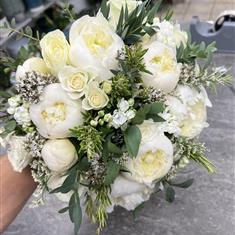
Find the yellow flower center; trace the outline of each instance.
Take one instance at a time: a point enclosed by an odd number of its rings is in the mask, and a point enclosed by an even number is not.
[[[151,176],[157,171],[161,171],[164,166],[167,162],[166,155],[164,151],[159,149],[155,152],[149,151],[144,154],[141,158],[141,164],[140,164],[142,169],[146,176]]]
[[[98,29],[93,33],[86,34],[83,36],[86,44],[89,49],[93,54],[98,55],[100,51],[106,49],[111,45],[113,41],[112,37],[108,34],[107,34],[103,31],[99,29],[98,31]]]
[[[75,73],[77,74],[73,74],[68,81],[70,87],[75,90],[80,91],[83,89],[86,83],[85,78],[84,80],[84,75],[81,73]]]
[[[44,120],[48,123],[51,124],[64,121],[66,117],[66,108],[64,103],[60,102],[57,102],[52,105],[52,106],[47,108],[41,112],[41,115]]]
[[[164,72],[169,72],[173,70],[175,68],[174,61],[170,52],[168,51],[170,50],[164,49],[163,53],[161,55],[153,57],[151,61],[153,63],[161,66],[161,70]]]

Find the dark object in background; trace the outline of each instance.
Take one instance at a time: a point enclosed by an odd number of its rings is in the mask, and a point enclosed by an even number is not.
[[[228,12],[226,11],[221,14],[217,18],[215,22],[206,22],[200,21],[198,17],[196,16],[193,17],[190,23],[190,30],[193,42],[199,43],[203,41],[208,45],[209,44],[215,41],[216,42],[217,52],[224,53],[235,53],[235,44],[234,40],[235,36],[235,12],[230,11]]]
[[[22,1],[23,0],[0,0],[0,5],[3,10],[4,15],[10,20],[14,17],[17,20],[15,21],[19,21],[23,20],[24,17],[25,7]]]
[[[28,10],[33,11],[42,6],[43,4],[43,0],[24,0],[24,1],[26,5]]]

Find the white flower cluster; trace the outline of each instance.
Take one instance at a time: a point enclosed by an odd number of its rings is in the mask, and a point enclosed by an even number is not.
[[[131,99],[128,101],[124,99],[121,99],[118,105],[118,109],[114,111],[114,112],[112,116],[112,121],[111,123],[113,127],[117,129],[124,126],[124,124],[135,117],[135,111],[132,107],[134,103],[134,101],[135,100]]]

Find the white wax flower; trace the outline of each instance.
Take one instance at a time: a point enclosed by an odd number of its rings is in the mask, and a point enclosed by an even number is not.
[[[119,110],[122,112],[126,112],[129,108],[130,107],[129,102],[125,100],[122,98],[119,103],[118,106]]]
[[[147,70],[151,72],[151,74],[147,73],[143,73],[143,82],[145,86],[150,86],[155,88],[160,89],[167,93],[171,92],[176,86],[178,82],[180,74],[181,68],[181,64],[177,63],[176,55],[176,51],[170,47],[169,47],[162,43],[156,41],[144,47],[148,50],[144,57],[144,61]]]
[[[25,137],[21,136],[14,136],[14,135],[10,137],[8,142],[9,146],[9,148],[7,152],[8,158],[10,162],[13,167],[14,171],[20,172],[31,162],[32,158],[28,152],[25,148]]]
[[[190,138],[193,138],[199,135],[203,129],[209,125],[206,121],[207,117],[206,106],[212,106],[210,101],[204,88],[201,88],[200,92],[187,86],[180,85],[174,92],[175,96],[168,96],[167,99],[166,104],[168,107],[169,111],[175,118],[178,122],[179,130],[177,134],[183,136]]]
[[[17,67],[16,76],[16,81],[19,81],[21,77],[24,77],[26,72],[30,72],[35,71],[43,74],[47,74],[51,72],[50,71],[46,64],[42,58],[34,57],[28,59],[22,64],[24,65],[20,65]]]
[[[112,126],[117,129],[118,128],[120,127],[127,122],[128,119],[126,113],[124,112],[119,111],[115,110],[113,115],[112,116]]]
[[[122,40],[115,32],[110,26],[107,20],[103,17],[102,13],[98,13],[96,17],[91,17],[87,15],[82,17],[74,22],[71,27],[69,37],[71,46],[70,55],[70,60],[73,66],[82,68],[88,65],[97,70],[92,72],[96,73],[100,79],[99,82],[109,79],[112,77],[111,69],[117,69],[118,65],[117,56],[119,51],[124,48],[124,44]]]
[[[29,109],[30,113],[30,117],[32,121],[36,126],[39,132],[43,137],[51,139],[70,137],[70,129],[81,124],[83,120],[82,116],[82,112],[81,101],[76,101],[71,99],[66,92],[62,89],[60,84],[56,83],[55,84],[51,84],[46,87],[40,97],[40,101],[36,104],[32,104]]]
[[[18,124],[23,125],[29,125],[31,121],[29,113],[28,105],[24,104],[25,105],[20,106],[16,108],[15,107],[14,118]]]
[[[56,140],[48,140],[45,144],[42,149],[42,157],[48,167],[51,171],[60,172],[64,172],[68,169],[78,161],[78,158],[76,150],[72,143],[67,139],[58,139]]]
[[[21,102],[21,95],[17,95],[13,96],[8,99],[8,103],[10,107],[15,107],[19,106],[19,105]]]
[[[109,99],[105,92],[101,89],[99,88],[99,84],[96,82],[93,81],[88,84],[87,89],[85,92],[85,99],[83,99],[82,103],[82,107],[86,110],[92,110],[90,109],[98,110],[104,108],[108,103]]]
[[[91,74],[78,68],[77,68],[70,66],[65,66],[65,67],[61,69],[58,75],[58,77],[62,87],[68,94],[72,99],[77,99],[83,96],[84,94],[84,92],[90,78],[91,79],[92,78]]]
[[[128,179],[136,181],[145,184],[150,187],[154,187],[154,182],[161,179],[167,174],[171,167],[173,163],[173,146],[171,142],[163,133],[159,133],[158,124],[156,124],[151,121],[146,121],[142,124],[138,126],[141,132],[142,138],[137,156],[137,157],[133,159],[129,158],[126,164],[127,169],[132,173],[123,173]]]
[[[115,30],[118,23],[122,7],[123,8],[125,9],[127,7],[129,14],[139,5],[143,2],[142,1],[130,0],[109,0],[108,3],[110,5],[109,22]]]
[[[40,44],[42,56],[47,66],[53,74],[57,75],[60,69],[64,66],[69,63],[69,51],[70,47],[68,42],[67,41],[63,32],[59,30],[55,30],[53,31],[48,33],[41,39]]]
[[[118,175],[111,187],[111,192],[110,197],[112,204],[112,206],[108,208],[108,213],[112,212],[113,211],[113,207],[117,205],[122,207],[128,210],[133,210],[139,205],[145,201],[147,201],[153,191],[153,189],[148,188],[146,185],[133,181],[130,180],[121,175]]]

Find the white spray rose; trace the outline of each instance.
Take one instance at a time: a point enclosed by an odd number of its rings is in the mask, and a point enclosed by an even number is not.
[[[112,205],[108,210],[109,213],[112,212],[114,206],[117,205],[122,207],[128,210],[133,210],[139,205],[145,201],[149,200],[150,195],[153,191],[153,189],[148,188],[146,185],[138,183],[130,180],[120,175],[115,179],[115,180],[111,187],[111,193],[110,197],[112,204]]]
[[[197,136],[201,133],[202,129],[208,126],[208,124],[206,121],[207,117],[206,106],[212,106],[210,101],[204,88],[202,88],[200,92],[187,86],[179,85],[175,92],[176,97],[174,96],[169,96],[166,103],[168,107],[170,113],[175,116],[175,118],[178,122],[179,130],[178,135],[184,136],[189,138],[193,138]]]
[[[136,7],[142,3],[142,1],[130,0],[109,0],[110,9],[109,18],[109,22],[114,29],[115,29],[118,23],[122,7],[125,9],[126,6],[128,8],[128,12],[131,13]]]
[[[16,81],[19,81],[21,77],[24,77],[26,72],[30,72],[35,71],[43,74],[47,74],[50,73],[49,69],[46,65],[46,64],[42,58],[34,57],[28,59],[22,64],[24,65],[20,65],[17,67],[16,76]]]
[[[176,86],[178,82],[180,74],[181,68],[181,64],[177,63],[176,55],[176,51],[160,42],[156,41],[144,47],[148,50],[144,57],[144,61],[147,70],[151,72],[152,74],[147,73],[143,73],[143,81],[144,85],[153,87],[157,89],[161,89],[167,93],[171,92]]]
[[[83,96],[84,94],[84,92],[90,78],[91,79],[92,78],[91,74],[78,68],[75,68],[71,66],[66,66],[59,72],[58,77],[62,87],[68,94],[71,98],[72,99],[77,99]]]
[[[131,173],[123,173],[128,179],[136,181],[145,184],[150,187],[154,187],[154,181],[159,180],[167,174],[171,167],[173,163],[173,146],[171,142],[163,133],[159,133],[158,129],[158,125],[150,121],[146,121],[142,124],[138,126],[142,134],[142,138],[137,156],[137,157],[133,159],[129,158],[126,166]]]
[[[8,142],[9,146],[9,148],[7,152],[8,158],[15,171],[20,172],[31,162],[32,158],[29,154],[25,148],[25,137],[21,136],[11,136]]]
[[[71,45],[70,56],[71,63],[76,67],[80,67],[82,68],[89,65],[97,70],[95,71],[100,79],[99,82],[106,80],[112,77],[111,69],[116,69],[118,66],[117,56],[119,51],[124,48],[124,44],[122,40],[115,32],[111,27],[108,22],[101,13],[98,13],[96,17],[84,16],[73,23],[71,27],[69,36]]]
[[[56,83],[57,84],[51,84],[46,87],[41,95],[40,100],[37,104],[32,104],[29,109],[30,113],[30,117],[32,121],[36,126],[39,132],[43,137],[51,139],[58,138],[65,138],[70,136],[70,129],[81,124],[83,120],[82,115],[81,101],[76,101],[71,99],[66,92],[62,89],[60,84]]]
[[[104,108],[108,103],[109,99],[105,92],[101,89],[100,90],[99,85],[97,82],[91,81],[93,82],[90,82],[85,93],[85,99],[83,99],[82,103],[82,107],[86,110],[92,110],[90,109],[98,110]]]
[[[51,71],[53,74],[57,75],[59,70],[64,66],[69,63],[69,51],[70,47],[68,42],[67,41],[63,32],[59,30],[58,30],[53,31],[48,33],[41,39],[40,44],[42,56],[47,66]]]
[[[76,150],[72,143],[67,139],[58,139],[56,140],[48,140],[45,144],[42,149],[42,157],[49,169],[56,172],[64,172],[77,162],[78,158]]]

